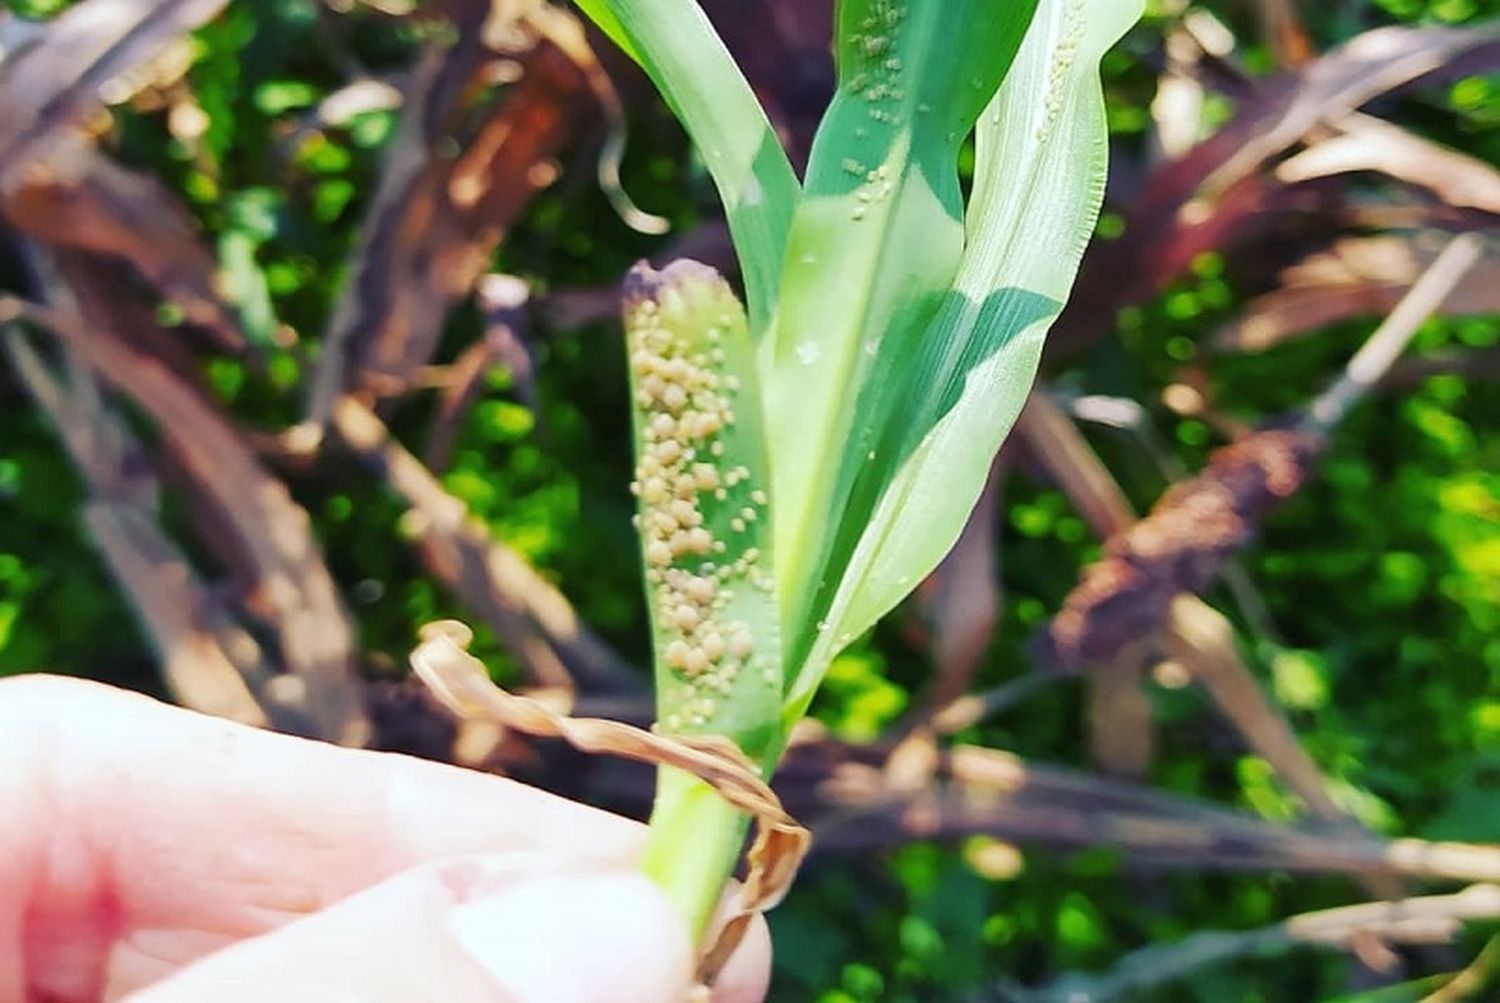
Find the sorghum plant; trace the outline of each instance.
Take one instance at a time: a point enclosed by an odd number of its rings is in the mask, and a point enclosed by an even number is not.
[[[981,491],[991,460],[1028,394],[1048,326],[1062,308],[1099,208],[1106,165],[1106,128],[1097,70],[1102,54],[1138,16],[1141,0],[840,0],[836,20],[837,91],[816,137],[805,178],[798,178],[740,72],[695,0],[579,0],[580,6],[646,70],[689,131],[722,196],[744,279],[745,307],[719,275],[690,261],[630,275],[625,304],[637,455],[634,485],[654,636],[659,728],[666,733],[727,735],[768,775],[836,653],[900,601],[951,547]],[[746,821],[702,783],[668,768],[661,775],[645,864],[702,933],[738,852]],[[965,199],[957,167],[962,146],[972,135],[976,146],[972,189]]]

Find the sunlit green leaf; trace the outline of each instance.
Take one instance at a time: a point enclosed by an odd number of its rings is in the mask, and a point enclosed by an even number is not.
[[[951,547],[982,488],[990,462],[1029,392],[1045,333],[1067,297],[1102,198],[1107,156],[1104,110],[1098,80],[1098,59],[1140,13],[1137,0],[1042,0],[1011,70],[979,120],[975,184],[964,219],[962,256],[950,288],[939,298],[919,333],[900,338],[887,332],[878,365],[867,366],[858,423],[841,437],[840,480],[828,510],[841,512],[835,537],[821,548],[824,563],[812,580],[822,585],[791,649],[800,666],[791,695],[791,713],[800,712],[830,655],[899,602]],[[781,479],[779,437],[772,439]]]
[[[893,363],[924,351],[916,342],[951,286],[964,251],[963,201],[956,170],[959,145],[998,86],[1024,34],[1034,4],[962,0],[913,4],[885,0],[848,0],[838,8],[839,88],[814,142],[804,194],[794,220],[773,334],[761,348],[775,463],[782,598],[797,659],[807,627],[839,578],[851,540],[839,540],[870,511],[886,477],[897,466],[878,450],[883,428],[895,413],[905,422],[930,420],[890,394]]]

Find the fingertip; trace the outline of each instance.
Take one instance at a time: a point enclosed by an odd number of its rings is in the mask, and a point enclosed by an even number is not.
[[[545,854],[527,853],[478,858],[456,858],[408,872],[308,918],[219,952],[131,998],[131,1003],[247,1003],[275,998],[284,1003],[356,998],[367,1003],[406,1003],[414,999],[441,999],[449,1003],[670,1003],[686,998],[692,971],[692,955],[685,926],[657,887],[635,871],[609,870]]]
[[[689,984],[693,960],[685,926],[660,890],[638,872],[557,873],[531,876],[493,893],[469,898],[451,912],[446,923],[451,936],[473,962],[519,1003],[652,1003],[683,998]]]
[[[730,957],[712,989],[712,1003],[760,1003],[767,997],[771,975],[772,943],[769,927],[764,916],[757,916],[747,928],[741,943]]]

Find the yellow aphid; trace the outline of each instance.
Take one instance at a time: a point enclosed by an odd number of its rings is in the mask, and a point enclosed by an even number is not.
[[[677,430],[677,422],[668,414],[657,414],[652,420],[649,426],[651,432],[660,438],[665,439],[673,435]]]
[[[673,519],[685,526],[691,527],[701,525],[703,518],[697,506],[690,501],[678,497],[669,504],[668,509]]]
[[[711,491],[718,488],[719,480],[717,471],[711,464],[703,463],[696,463],[692,468],[695,485],[700,491]]]
[[[709,668],[709,658],[701,648],[689,646],[683,668],[689,675],[697,675]]]
[[[682,591],[687,597],[701,605],[705,605],[711,602],[715,596],[717,588],[712,579],[694,576],[687,580],[682,587]]]

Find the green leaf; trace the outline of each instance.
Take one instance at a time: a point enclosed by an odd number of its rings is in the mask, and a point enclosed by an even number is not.
[[[1107,135],[1098,76],[1098,60],[1140,13],[1140,0],[1041,0],[1013,66],[978,123],[975,187],[965,216],[963,253],[949,291],[937,297],[918,333],[887,329],[876,363],[855,367],[855,381],[829,375],[824,385],[863,395],[853,426],[834,436],[840,465],[834,499],[821,510],[841,513],[813,574],[812,624],[796,624],[789,664],[800,665],[789,695],[789,715],[802,712],[832,654],[899,602],[951,547],[982,489],[989,465],[1029,393],[1046,331],[1064,304],[1101,203],[1107,158]],[[795,515],[779,506],[784,493],[799,490],[796,479],[784,486],[781,448],[789,429],[779,427],[772,433],[777,465],[778,521]],[[797,528],[781,530],[780,553],[818,537],[806,509]]]
[[[791,218],[799,197],[799,183],[772,127],[746,81],[696,0],[580,0],[579,7],[644,68],[690,135],[719,190],[744,279],[752,332],[759,338],[774,307]]]
[[[637,462],[634,481],[654,642],[659,726],[668,733],[728,734],[754,759],[778,751],[782,680],[769,503],[769,469],[750,339],[743,310],[726,282],[709,267],[683,259],[657,273],[642,263],[627,277],[625,312],[631,375]]]
[[[610,0],[575,0],[579,9],[603,31],[617,47],[638,64],[642,63],[642,58],[632,44],[624,26],[613,11]]]
[[[761,346],[760,365],[767,390],[775,464],[782,602],[794,643],[812,627],[821,591],[836,583],[847,554],[837,553],[840,530],[860,520],[847,506],[869,512],[874,502],[851,497],[857,487],[879,490],[866,476],[868,453],[893,411],[903,420],[922,419],[882,390],[893,357],[911,353],[957,275],[964,249],[963,200],[957,172],[958,149],[998,86],[1021,42],[1036,2],[847,0],[839,6],[837,29],[838,91],[814,141],[804,195],[796,212],[772,335]],[[878,469],[895,470],[879,458]]]

